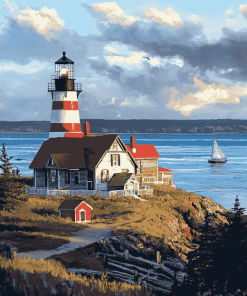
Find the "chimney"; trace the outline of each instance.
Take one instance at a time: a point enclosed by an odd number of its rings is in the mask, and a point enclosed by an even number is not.
[[[136,154],[136,140],[135,136],[131,136],[131,148],[134,154],[135,152]]]
[[[84,135],[86,136],[90,136],[90,125],[87,121],[85,122],[84,123]]]

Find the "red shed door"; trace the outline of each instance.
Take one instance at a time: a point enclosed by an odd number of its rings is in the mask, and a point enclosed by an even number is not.
[[[85,211],[81,211],[80,214],[80,216],[81,220],[80,218],[81,222],[82,222],[86,220],[85,217]]]

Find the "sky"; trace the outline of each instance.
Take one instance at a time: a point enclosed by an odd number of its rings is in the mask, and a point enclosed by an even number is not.
[[[175,0],[168,2],[159,0],[151,1],[130,0],[111,2],[83,0],[60,1],[54,0],[27,0],[22,1],[0,0],[0,120],[16,121],[31,120],[50,120],[52,100],[51,95],[47,90],[51,77],[54,73],[54,62],[62,57],[62,52],[66,51],[66,56],[75,62],[75,81],[82,84],[82,91],[78,99],[81,119],[209,119],[247,119],[247,2],[231,1],[187,1]]]

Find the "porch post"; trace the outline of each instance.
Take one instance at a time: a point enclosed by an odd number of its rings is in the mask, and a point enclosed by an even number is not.
[[[36,170],[34,168],[34,187],[36,190]]]
[[[58,189],[60,189],[60,176],[59,169],[57,170],[58,176]]]

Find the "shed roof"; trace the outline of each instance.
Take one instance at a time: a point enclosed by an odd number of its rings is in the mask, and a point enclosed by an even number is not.
[[[133,174],[131,173],[115,173],[109,182],[108,181],[107,187],[117,187],[124,186],[125,183],[130,179]]]
[[[158,167],[158,172],[166,172],[164,171],[170,172],[174,172],[171,170],[160,167]]]
[[[77,208],[81,203],[83,203],[89,207],[89,208],[93,209],[93,208],[83,201],[81,200],[64,200],[60,206],[59,205],[59,209],[73,210]]]
[[[114,141],[118,136],[116,135],[105,135],[103,136],[90,137],[78,138],[52,138],[43,143],[33,160],[29,167],[29,168],[33,169],[40,168],[45,168],[50,156],[53,158],[54,162],[58,168],[63,168],[70,169],[75,168],[90,169],[94,169],[107,149],[108,151]]]
[[[135,144],[136,152],[134,153],[130,145],[125,145],[128,151],[129,151],[133,158],[159,158],[160,156],[153,144]]]

